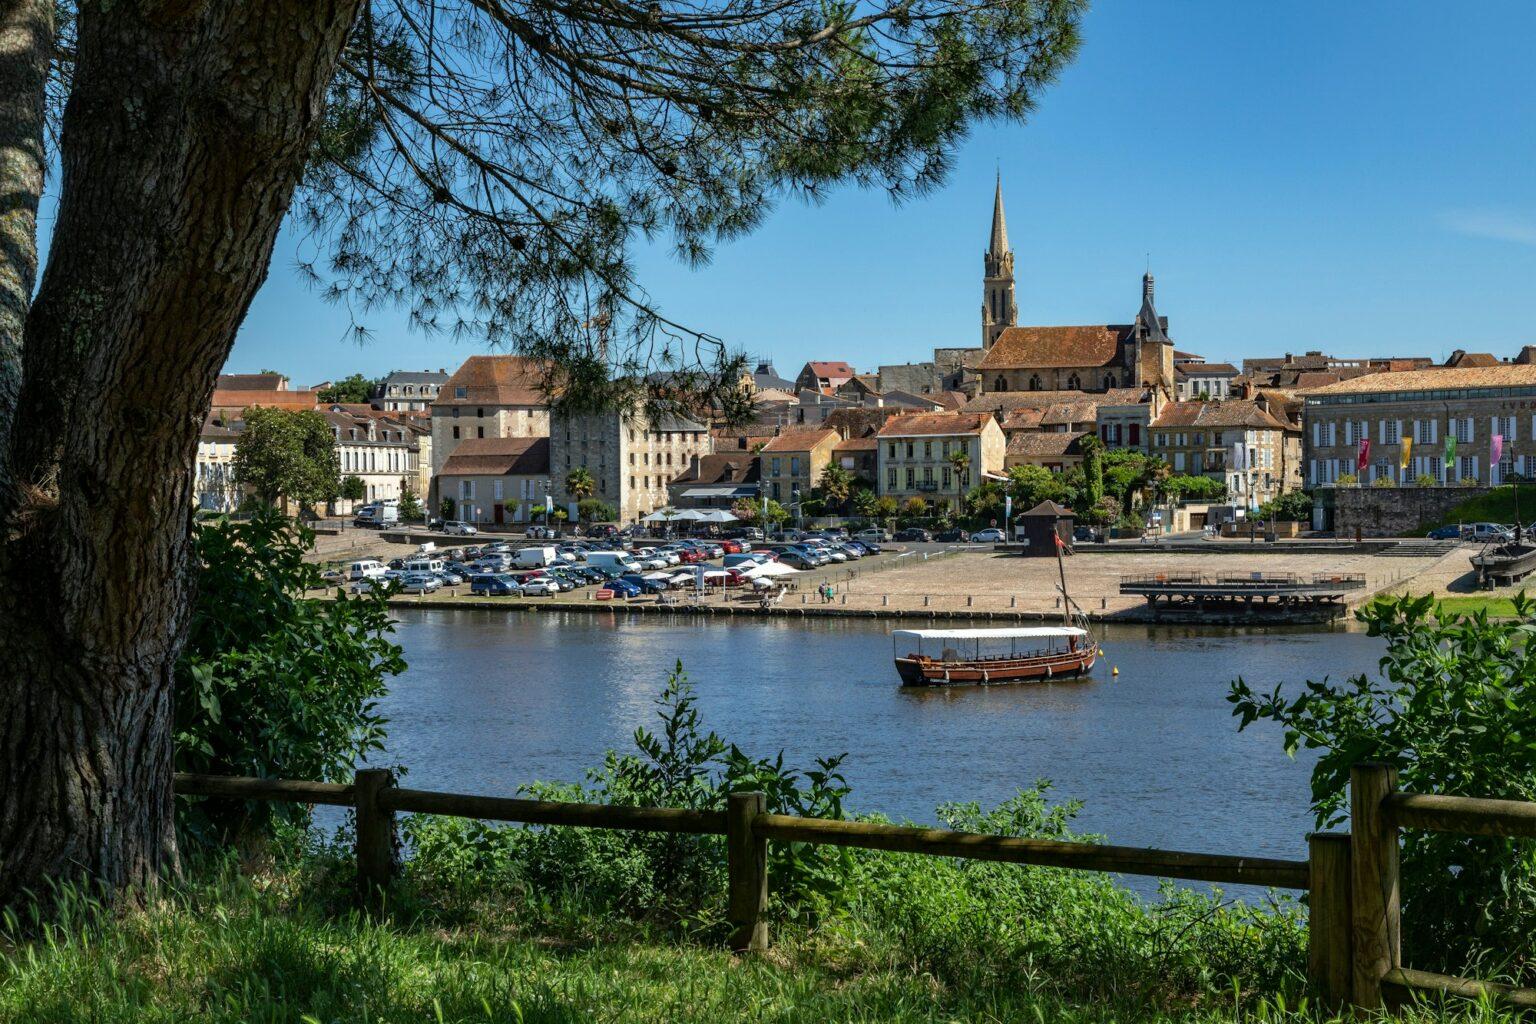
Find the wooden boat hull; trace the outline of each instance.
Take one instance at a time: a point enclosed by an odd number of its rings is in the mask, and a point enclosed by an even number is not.
[[[1536,571],[1536,546],[1529,542],[1501,544],[1471,557],[1470,561],[1481,582],[1490,586],[1500,581],[1514,582]]]
[[[1026,657],[1008,657],[946,661],[915,655],[895,658],[895,664],[904,686],[991,685],[1043,681],[1065,678],[1078,678],[1091,670],[1098,656],[1098,645],[1091,644],[1081,649]]]

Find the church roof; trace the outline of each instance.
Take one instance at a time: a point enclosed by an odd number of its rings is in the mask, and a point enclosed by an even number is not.
[[[1138,404],[1148,396],[1146,390],[1138,387],[1121,387],[1094,394],[1071,390],[990,392],[977,396],[966,403],[961,410],[965,412],[995,412],[1029,408],[1036,409],[1045,409],[1061,403],[1092,399],[1099,404],[1116,405]]]
[[[1131,325],[1090,325],[1086,326],[1016,326],[1003,329],[978,366],[983,371],[993,370],[1108,366],[1116,361],[1120,353],[1120,344],[1132,331]]]

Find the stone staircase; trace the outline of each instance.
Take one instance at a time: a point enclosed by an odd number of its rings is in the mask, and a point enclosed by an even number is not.
[[[1407,539],[1377,552],[1375,557],[1397,557],[1427,559],[1439,558],[1455,550],[1460,546],[1457,541],[1447,540]]]

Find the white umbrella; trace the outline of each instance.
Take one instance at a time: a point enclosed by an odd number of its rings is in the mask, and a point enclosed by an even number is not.
[[[657,571],[646,574],[641,578],[653,581],[658,580],[671,582],[673,576],[665,572]]]
[[[781,562],[771,561],[756,565],[742,574],[749,578],[773,577],[796,574],[800,571]]]
[[[711,579],[731,576],[731,574],[725,570],[718,569],[704,571],[702,575],[704,579]]]
[[[677,510],[671,509],[661,509],[642,518],[641,522],[668,522],[680,518],[680,514]]]
[[[738,517],[726,510],[720,509],[710,509],[701,511],[697,517],[699,521],[721,523],[734,522],[738,521]]]
[[[694,581],[696,577],[693,572],[680,572],[670,576],[670,581],[675,583],[688,582]]]

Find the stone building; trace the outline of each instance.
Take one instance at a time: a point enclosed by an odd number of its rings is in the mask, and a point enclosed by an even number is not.
[[[373,400],[375,405],[386,411],[429,411],[444,384],[449,380],[449,374],[443,369],[436,371],[393,371],[378,384]]]
[[[839,441],[833,448],[832,458],[834,463],[852,475],[856,482],[861,482],[871,490],[875,490],[878,473],[877,458],[878,441],[876,437],[872,434],[867,436],[847,438]]]
[[[1501,363],[1491,366],[1374,373],[1302,392],[1306,477],[1309,486],[1328,486],[1345,476],[1356,476],[1369,485],[1384,478],[1398,484],[1412,484],[1424,478],[1451,485],[1467,480],[1493,486],[1516,477],[1536,476],[1536,364]],[[1358,472],[1363,441],[1365,450],[1365,473]],[[1446,466],[1447,448],[1451,450],[1452,465]]]
[[[856,371],[849,363],[839,360],[832,361],[810,361],[806,363],[795,380],[795,390],[800,391],[812,391],[827,395],[833,394],[856,375]]]
[[[1008,241],[1000,176],[999,172],[996,183],[988,249],[984,254],[983,302],[982,309],[982,350],[990,350],[1003,332],[1017,324],[1018,313],[1014,276],[1014,257]]]
[[[205,421],[200,434],[195,459],[194,494],[195,507],[200,511],[233,512],[239,507],[241,492],[235,480],[234,465],[235,444],[239,437],[243,424],[237,420],[227,423],[210,418]]]
[[[1149,452],[1168,462],[1174,474],[1208,476],[1222,481],[1232,501],[1252,508],[1300,486],[1301,443],[1298,430],[1250,401],[1170,402],[1151,424]]]
[[[337,513],[348,514],[359,504],[376,501],[399,501],[407,484],[420,497],[421,441],[431,436],[426,428],[407,419],[391,417],[365,405],[338,404],[325,407],[321,410],[334,436],[341,478],[357,476],[365,485],[365,495],[360,503],[338,498],[334,503]]]
[[[1092,436],[1090,431],[1071,432],[1019,432],[1008,438],[1005,454],[1005,470],[1026,465],[1040,466],[1054,472],[1062,472],[1080,465],[1083,460],[1082,442],[1086,438]]]
[[[507,355],[472,355],[443,383],[431,405],[431,446],[434,482],[431,501],[434,508],[442,495],[434,480],[461,441],[471,439],[549,436],[549,410],[542,367],[526,357]]]
[[[980,393],[1055,390],[1102,392],[1124,387],[1155,388],[1170,396],[1176,392],[1172,342],[1167,333],[1167,320],[1155,311],[1153,275],[1143,277],[1142,305],[1133,323],[1117,325],[1055,326],[1008,326],[1000,331],[977,366]]]
[[[759,474],[764,495],[774,500],[788,503],[797,495],[806,496],[817,485],[831,460],[834,447],[842,439],[836,430],[823,428],[788,432],[769,439],[759,453]]]
[[[653,424],[641,410],[626,414],[618,412],[557,417],[550,430],[550,458],[555,498],[573,512],[578,499],[566,491],[565,480],[573,469],[584,466],[592,475],[597,488],[592,495],[614,508],[621,522],[631,522],[669,504],[668,485],[692,465],[696,457],[713,454],[713,439],[707,424],[677,416],[668,416]]]
[[[994,416],[983,412],[943,412],[900,415],[887,420],[877,435],[877,483],[880,494],[903,500],[918,496],[934,506],[957,507],[963,494],[976,486],[987,474],[1000,475],[1004,469],[1006,440]],[[963,450],[969,458],[969,467],[957,475],[951,456]]]
[[[443,496],[454,499],[456,516],[459,520],[480,525],[496,525],[528,522],[551,494],[550,467],[550,439],[541,437],[465,438],[445,462],[439,476],[439,487]]]
[[[696,456],[691,465],[668,483],[669,505],[678,508],[716,508],[729,509],[737,500],[756,500],[760,494],[759,462],[749,451],[728,450],[712,454]]]
[[[1194,400],[1202,397],[1207,399],[1224,400],[1230,397],[1232,381],[1239,376],[1239,370],[1230,363],[1210,363],[1201,362],[1176,363],[1174,373],[1178,400],[1184,401]]]

